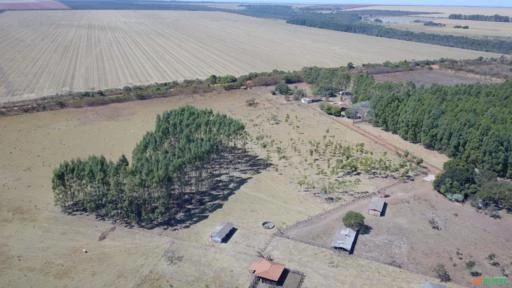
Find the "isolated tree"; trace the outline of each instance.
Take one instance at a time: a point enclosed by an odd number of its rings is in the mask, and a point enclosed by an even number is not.
[[[365,217],[360,213],[352,211],[348,211],[343,218],[343,222],[345,226],[353,229],[356,230],[360,229],[365,223],[364,224]]]

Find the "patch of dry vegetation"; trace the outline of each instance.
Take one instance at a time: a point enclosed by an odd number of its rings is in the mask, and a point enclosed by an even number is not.
[[[307,151],[308,141],[322,138],[327,129],[348,147],[364,142],[366,149],[380,155],[387,150],[331,120],[323,114],[300,104],[284,102],[270,94],[270,89],[256,89],[249,90],[176,97],[118,104],[99,107],[54,111],[0,118],[1,137],[0,142],[0,185],[1,189],[0,228],[2,234],[0,274],[0,286],[36,286],[40,287],[79,286],[84,283],[96,287],[107,286],[112,287],[173,285],[177,287],[205,286],[216,287],[240,287],[249,285],[250,276],[246,268],[261,250],[273,242],[270,232],[261,227],[262,221],[271,220],[280,229],[334,206],[318,200],[309,193],[301,193],[296,182],[303,174],[293,163],[300,163],[301,159],[290,152],[294,149],[285,145],[289,138],[304,137],[305,147],[299,147],[301,151]],[[63,160],[103,153],[107,159],[116,159],[122,154],[128,154],[136,143],[153,126],[155,114],[187,104],[213,109],[244,121],[250,135],[269,134],[285,151],[286,159],[278,160],[276,146],[271,153],[272,161],[278,170],[270,168],[248,180],[229,200],[207,218],[187,229],[172,231],[157,229],[151,231],[119,226],[111,232],[112,224],[84,216],[65,216],[54,206],[49,178],[53,169]],[[375,283],[391,286],[400,278],[410,283],[421,283],[425,277],[379,264],[356,260],[344,262],[344,279],[362,287]],[[326,249],[313,258],[275,243],[268,252],[277,260],[308,274],[304,284],[310,287],[327,287],[341,278],[322,277],[326,266],[325,257],[337,261]],[[227,246],[215,246],[208,241],[208,235],[222,221],[233,219],[239,229]],[[359,189],[369,191],[376,191],[382,182],[362,178]],[[369,267],[374,271],[387,271],[380,274],[371,274],[361,280],[358,275]],[[250,148],[263,159],[267,153],[254,142]],[[253,97],[259,105],[251,107],[245,102]],[[298,265],[300,259],[309,259],[304,267]],[[287,113],[294,127],[284,122]],[[280,120],[280,124],[270,124],[272,119]],[[389,155],[396,162],[397,156]]]

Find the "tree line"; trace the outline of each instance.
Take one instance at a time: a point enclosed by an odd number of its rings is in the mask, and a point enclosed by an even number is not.
[[[475,84],[448,86],[417,87],[413,84],[383,83],[376,83],[368,76],[360,76],[362,80],[354,83],[355,91],[361,91],[358,99],[370,99],[371,109],[371,121],[374,125],[396,134],[413,143],[421,143],[427,148],[439,151],[456,160],[446,164],[444,172],[439,175],[434,184],[435,189],[450,197],[455,196],[462,201],[469,197],[481,201],[481,205],[495,205],[502,208],[512,209],[512,186],[507,182],[497,181],[497,177],[512,179],[512,120],[510,116],[512,112],[512,80],[501,84]],[[482,175],[486,175],[486,181],[481,181]]]
[[[461,20],[484,21],[493,22],[511,22],[511,18],[508,16],[498,15],[500,14],[491,15],[471,14],[472,15],[456,14],[450,14],[448,19]]]
[[[512,41],[497,39],[480,39],[463,36],[457,36],[451,35],[420,32],[415,32],[387,27],[380,25],[365,23],[360,20],[360,16],[352,14],[345,14],[342,12],[333,14],[311,13],[298,14],[290,18],[287,23],[351,33],[409,41],[452,47],[475,50],[508,54],[512,53]]]
[[[124,155],[115,162],[106,160],[104,156],[91,156],[86,159],[75,159],[61,163],[53,172],[52,185],[55,202],[63,211],[69,213],[84,212],[94,214],[99,217],[142,224],[156,224],[166,222],[179,213],[182,207],[182,201],[188,194],[207,190],[211,186],[214,173],[218,173],[214,164],[217,158],[224,152],[244,145],[246,135],[244,125],[239,121],[209,110],[199,110],[189,106],[180,109],[169,111],[157,116],[155,130],[147,133],[133,150],[131,166]]]

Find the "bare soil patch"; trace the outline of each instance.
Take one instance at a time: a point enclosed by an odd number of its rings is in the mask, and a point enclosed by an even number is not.
[[[450,202],[433,190],[430,182],[418,180],[410,183],[396,185],[384,191],[391,196],[386,199],[388,205],[385,216],[380,218],[367,214],[368,200],[359,200],[336,210],[327,218],[318,218],[314,217],[312,221],[285,231],[286,236],[323,247],[328,247],[335,232],[343,226],[341,218],[349,210],[361,212],[366,216],[366,223],[369,227],[366,232],[360,234],[354,252],[354,256],[376,261],[434,277],[433,268],[438,262],[445,265],[454,282],[463,285],[470,285],[471,277],[465,263],[474,260],[476,264],[474,270],[486,275],[501,276],[504,270],[507,274],[512,268],[512,229],[512,215],[504,214],[502,219],[496,220],[480,213],[470,206]],[[496,254],[501,266],[493,266],[487,258],[491,254]],[[439,230],[432,228],[429,219],[435,219],[439,226]]]
[[[378,74],[373,75],[377,82],[392,82],[403,83],[412,82],[417,85],[430,86],[434,84],[441,85],[473,84],[480,83],[500,83],[504,80],[481,76],[461,71],[436,70],[432,70],[420,69],[422,70],[417,70],[398,72]]]

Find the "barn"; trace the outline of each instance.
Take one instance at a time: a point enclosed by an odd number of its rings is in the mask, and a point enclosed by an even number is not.
[[[336,249],[342,249],[347,251],[350,253],[352,253],[357,236],[358,232],[352,229],[348,228],[344,228],[335,234],[333,238],[331,246]]]
[[[236,230],[232,222],[225,222],[216,227],[216,229],[211,233],[210,237],[211,241],[218,243],[223,243],[228,241],[232,235]]]
[[[379,216],[379,217],[383,215],[385,208],[387,205],[384,199],[382,198],[375,197],[371,199],[369,203],[368,212],[369,215]]]

